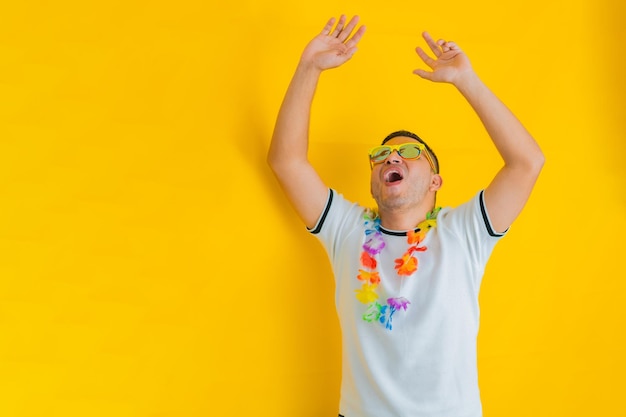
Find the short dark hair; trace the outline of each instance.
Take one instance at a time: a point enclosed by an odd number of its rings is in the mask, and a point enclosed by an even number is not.
[[[390,134],[382,141],[381,145],[384,145],[388,141],[396,137],[408,137],[417,140],[425,146],[427,151],[430,155],[434,163],[436,169],[436,173],[440,173],[440,168],[438,159],[436,155],[427,143],[416,134],[406,130],[400,130],[394,132]]]

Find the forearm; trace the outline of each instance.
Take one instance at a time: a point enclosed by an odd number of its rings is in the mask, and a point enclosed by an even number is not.
[[[308,160],[308,135],[311,106],[321,71],[301,62],[298,66],[286,93],[278,115],[267,159],[271,168],[293,206],[307,227],[314,227],[326,203],[328,189]]]
[[[531,135],[517,118],[507,107],[480,79],[472,70],[454,84],[475,111],[504,161],[506,166],[519,166],[524,169],[534,169],[539,170],[543,164],[543,155],[539,147]]]
[[[312,103],[321,71],[313,66],[304,62],[300,62],[290,83],[282,103],[276,122],[268,155],[268,162],[274,170],[278,169],[281,163],[299,163],[307,161],[309,123]]]

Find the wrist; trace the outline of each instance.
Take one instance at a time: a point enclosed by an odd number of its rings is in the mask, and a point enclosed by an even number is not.
[[[455,86],[464,96],[471,95],[473,91],[482,84],[482,82],[476,73],[472,70],[461,73],[453,83]]]
[[[302,57],[298,64],[297,71],[303,74],[314,75],[319,76],[323,70],[317,66],[317,65],[313,60]]]

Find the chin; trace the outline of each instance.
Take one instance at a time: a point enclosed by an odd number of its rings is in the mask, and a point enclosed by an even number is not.
[[[375,199],[379,207],[383,207],[387,209],[397,209],[405,207],[410,204],[410,200],[404,197],[399,196],[395,197],[389,197],[382,199]]]

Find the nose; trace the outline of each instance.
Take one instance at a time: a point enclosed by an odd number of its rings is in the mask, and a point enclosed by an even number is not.
[[[398,152],[395,149],[387,158],[385,161],[386,164],[394,164],[401,163],[402,159]]]

